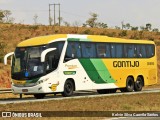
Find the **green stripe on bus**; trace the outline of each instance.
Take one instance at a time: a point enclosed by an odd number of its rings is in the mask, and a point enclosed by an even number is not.
[[[105,82],[110,83],[115,83],[115,81],[116,80],[112,79],[112,77],[105,65],[101,59],[91,59],[92,64],[93,64],[98,72],[98,73]]]
[[[67,41],[80,41],[80,39],[78,38],[68,38]]]
[[[101,61],[103,60],[97,59],[79,59],[80,62],[90,78],[90,79],[96,83],[115,83],[115,82],[114,78],[113,80],[108,70],[105,66],[103,62]]]

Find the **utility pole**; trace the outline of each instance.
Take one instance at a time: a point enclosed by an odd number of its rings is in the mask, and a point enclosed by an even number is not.
[[[60,11],[60,3],[58,4],[59,6],[59,27],[61,23]]]
[[[51,12],[50,14],[51,10],[50,6],[53,5],[54,5],[54,26],[56,23],[56,11],[55,13],[56,9],[56,5],[58,5],[59,7],[59,27],[60,25],[60,21],[61,23],[60,17],[60,3],[58,4],[49,4],[49,25],[51,25]]]
[[[55,9],[55,5],[57,4],[54,4],[54,25],[56,24],[56,20]]]
[[[50,10],[51,12],[50,8],[50,5],[52,4],[49,4],[49,24],[51,27],[51,17]]]

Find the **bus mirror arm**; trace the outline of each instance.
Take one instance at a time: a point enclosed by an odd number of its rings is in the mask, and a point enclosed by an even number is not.
[[[45,62],[45,58],[46,54],[57,49],[58,48],[51,48],[44,50],[41,54],[41,62]]]
[[[13,55],[14,53],[15,52],[11,52],[7,54],[4,56],[4,65],[7,65],[7,59],[8,57]]]

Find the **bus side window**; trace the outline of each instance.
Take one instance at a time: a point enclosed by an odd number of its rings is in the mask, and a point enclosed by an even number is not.
[[[61,55],[61,54],[64,44],[64,42],[58,42],[58,53],[60,57]]]
[[[68,58],[68,60],[76,58],[81,58],[81,47],[79,42],[69,42],[67,48],[65,57],[65,61],[67,61]]]
[[[111,58],[111,48],[110,50],[111,47],[109,43],[107,43],[106,46],[106,56],[107,58]]]
[[[147,57],[148,58],[155,56],[154,55],[154,45],[146,45],[146,51],[147,55],[146,53]]]
[[[116,45],[115,44],[111,44],[111,57],[114,58],[116,57]]]
[[[135,57],[134,50],[134,45],[130,44],[129,46],[128,44],[128,57],[131,58]]]
[[[97,56],[100,58],[102,58],[106,57],[106,48],[105,44],[101,43],[97,43],[96,46],[97,50],[96,48],[97,52]]]
[[[87,58],[95,58],[96,56],[96,51],[95,44],[93,43],[81,43],[82,49],[82,57]]]
[[[137,45],[137,57],[144,58],[146,58],[146,54],[145,45]]]
[[[53,51],[49,52],[46,56],[46,72],[48,73],[54,70],[58,67],[58,61],[57,56],[58,58],[57,54],[57,51]]]
[[[116,44],[116,58],[122,58],[122,52],[123,54],[122,49],[122,44]]]

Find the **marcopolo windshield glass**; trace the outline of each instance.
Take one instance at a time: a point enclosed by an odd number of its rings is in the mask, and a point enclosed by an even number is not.
[[[13,60],[12,67],[12,78],[15,79],[25,79],[29,78],[36,77],[43,74],[44,72],[44,67],[43,63],[41,63],[40,59],[42,51],[46,49],[46,46],[38,46],[34,47],[30,47],[16,48],[15,53]]]

